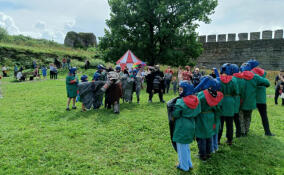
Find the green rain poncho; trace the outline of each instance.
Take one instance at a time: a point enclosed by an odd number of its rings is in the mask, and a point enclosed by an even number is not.
[[[69,98],[75,98],[77,95],[78,79],[77,76],[72,75],[68,75],[66,78],[66,82],[67,96]]]

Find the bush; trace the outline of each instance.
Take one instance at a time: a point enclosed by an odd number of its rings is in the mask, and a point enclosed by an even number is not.
[[[8,37],[8,33],[5,29],[0,27],[0,41],[5,41]]]
[[[90,61],[90,67],[92,68],[96,68],[99,64],[106,65],[105,61],[104,61],[100,59],[93,59],[88,61]]]

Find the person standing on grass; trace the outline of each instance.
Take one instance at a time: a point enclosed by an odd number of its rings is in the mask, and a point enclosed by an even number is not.
[[[233,137],[233,123],[235,112],[235,101],[234,96],[235,96],[240,93],[239,92],[237,81],[232,75],[233,73],[231,64],[227,63],[221,67],[221,74],[220,78],[221,82],[221,91],[224,95],[224,97],[222,105],[221,126],[218,137],[218,142],[219,144],[223,133],[224,124],[226,121],[226,134],[227,140],[226,142],[229,146],[232,145]]]
[[[273,136],[275,135],[271,133],[269,125],[269,121],[267,116],[267,112],[266,95],[266,87],[264,86],[257,86],[256,95],[256,100],[257,108],[261,117],[262,121],[262,123],[265,133],[266,136]],[[252,73],[253,72],[264,78],[266,78],[266,74],[265,70],[258,67],[253,69],[252,68]]]
[[[6,66],[5,65],[2,67],[2,71],[3,77],[8,77],[7,70]]]
[[[67,106],[66,110],[69,111],[70,111],[69,105],[70,105],[71,100],[73,100],[73,104],[72,109],[76,109],[76,99],[77,93],[78,79],[76,75],[76,68],[71,68],[69,71],[68,76],[66,78],[66,83],[67,95],[68,99]]]
[[[275,101],[275,105],[278,105],[278,97],[281,96],[282,92],[283,92],[284,80],[284,76],[283,74],[284,70],[281,70],[279,74],[276,76],[275,81],[275,95],[274,99]],[[282,105],[284,105],[284,100],[282,97]]]
[[[182,70],[180,66],[178,69],[178,85],[180,81],[181,82],[183,79],[182,72],[183,74],[183,68]]]
[[[242,136],[247,136],[247,135],[249,131],[252,113],[253,110],[256,109],[257,88],[260,86],[269,87],[270,85],[269,81],[266,79],[262,77],[257,74],[254,74],[251,70],[259,65],[259,63],[255,60],[251,60],[246,63],[243,64],[240,69],[242,73],[242,76],[244,80],[244,91],[242,96],[241,94],[241,102],[242,100],[241,106],[240,117],[240,121]]]
[[[243,93],[244,89],[244,80],[242,78],[242,73],[239,73],[239,68],[236,64],[232,64],[232,67],[233,75],[237,82],[239,90],[239,94],[237,94],[234,96],[235,102],[235,108],[234,121],[236,129],[236,138],[241,137],[241,131],[239,115],[240,110],[241,98],[241,94]]]
[[[218,149],[215,145],[217,144],[217,134],[214,132],[216,127],[215,119],[215,115],[218,115],[221,109],[221,102],[224,96],[222,92],[218,91],[221,87],[220,81],[208,76],[203,78],[202,79],[201,83],[196,87],[196,91],[202,90],[204,90],[198,93],[198,98],[200,102],[201,106],[201,113],[197,116],[195,121],[196,123],[196,139],[198,143],[199,153],[199,158],[204,161],[210,158],[210,154]],[[214,150],[212,151],[212,142],[214,142],[214,147],[213,145]]]
[[[16,64],[14,66],[14,77],[16,78],[18,70],[18,68]]]
[[[98,65],[97,68],[98,69],[93,76],[93,77],[92,81],[94,82],[99,81],[97,82],[102,81],[106,81],[106,75],[105,70],[106,68],[102,65]],[[93,107],[95,110],[100,108],[103,104],[103,102],[104,94],[97,94],[95,93],[93,97]]]
[[[119,79],[121,79],[122,78],[124,74],[121,70],[121,69],[120,65],[116,65],[115,67],[115,71],[119,74]]]
[[[143,69],[144,68],[140,67],[138,69],[138,73],[136,75],[134,79],[135,89],[134,89],[136,93],[137,102],[139,105],[140,101],[140,95],[142,87],[143,79],[142,73]]]
[[[174,76],[172,82],[174,95],[176,95],[178,82],[177,83],[177,78],[175,77]]]
[[[194,93],[194,86],[186,81],[182,81],[179,85],[179,93],[181,98],[178,99],[175,105],[173,113],[173,117],[175,121],[175,127],[173,135],[173,142],[176,142],[177,146],[177,150],[179,162],[177,168],[183,171],[190,171],[193,167],[191,159],[190,144],[194,139],[195,135],[195,117],[197,117],[201,111],[201,106],[198,97]]]
[[[43,65],[41,69],[42,71],[43,80],[44,79],[46,79],[47,74],[47,70],[46,66]]]
[[[152,70],[151,73],[146,76],[147,86],[147,93],[149,94],[149,98],[148,102],[151,103],[152,103],[152,99],[154,94],[157,93],[159,94],[159,98],[161,103],[165,103],[165,101],[163,99],[164,80],[164,76],[163,72],[160,71],[160,67],[161,66],[157,65],[153,68],[155,69],[150,69]]]
[[[170,66],[168,66],[168,68],[165,72],[165,78],[164,76],[165,81],[164,79],[165,85],[164,95],[166,92],[168,95],[170,87],[170,86],[174,72],[172,71]]]
[[[85,85],[87,85],[91,86],[88,83],[88,76],[86,75],[82,75],[81,77],[81,81],[78,85],[78,89],[79,93],[78,92],[76,101],[80,101],[82,104],[82,112],[85,112],[87,110],[85,105],[83,104],[86,103],[88,107],[88,109],[90,109],[92,102],[92,94],[88,94],[87,91],[88,93],[87,88],[89,87]]]
[[[64,70],[67,66],[66,67],[67,62],[66,64],[66,58],[63,58],[62,61],[62,67]]]
[[[51,62],[50,67],[50,79],[54,79],[54,66]]]
[[[40,66],[36,67],[33,73],[34,78],[36,78],[40,79],[39,67]]]
[[[66,63],[67,61],[67,68],[70,69],[71,65],[71,59],[69,58],[68,57]]]

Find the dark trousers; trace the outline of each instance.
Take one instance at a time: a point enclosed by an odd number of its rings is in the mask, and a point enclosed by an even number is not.
[[[171,82],[170,80],[165,80],[165,92],[163,93],[169,93],[170,86]]]
[[[239,113],[236,113],[234,116],[234,121],[236,129],[236,137],[240,137],[241,135],[241,130],[239,117]]]
[[[205,156],[210,155],[211,151],[212,138],[204,139],[198,138],[196,139],[198,143],[199,153],[200,156]]]
[[[52,71],[50,71],[50,79],[53,79],[54,77],[54,72]]]
[[[163,94],[160,90],[159,95],[159,96],[161,103],[163,100]],[[149,99],[151,102],[154,94],[153,92],[152,92],[150,93],[149,94]]]
[[[3,77],[8,77],[7,73],[5,72],[7,71],[2,71],[3,75]]]
[[[59,73],[55,72],[54,75],[54,79],[57,79],[57,74]]]
[[[267,105],[265,104],[257,104],[257,107],[262,120],[262,124],[266,135],[272,134],[271,133],[269,125],[269,121],[267,115]]]
[[[173,86],[174,95],[176,95],[177,90],[177,86]]]
[[[281,94],[280,95],[279,90],[278,87],[275,91],[275,95],[274,100],[275,100],[275,104],[278,104],[278,98]],[[282,99],[282,105],[284,105],[284,99]]]
[[[225,121],[226,123],[226,133],[227,141],[228,143],[232,142],[233,138],[233,121],[234,117],[222,116],[221,119],[221,126],[218,137],[218,142],[220,142],[222,135],[224,124]]]

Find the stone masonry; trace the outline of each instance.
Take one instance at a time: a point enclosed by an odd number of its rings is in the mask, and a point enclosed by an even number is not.
[[[203,42],[202,42],[204,50],[202,54],[198,59],[198,66],[205,67],[209,69],[213,67],[219,68],[222,64],[229,62],[230,63],[234,63],[240,65],[244,62],[250,59],[255,59],[259,61],[262,68],[269,70],[277,70],[284,69],[284,47],[283,30],[278,30],[273,33],[272,31],[262,31],[262,37],[260,37],[261,33],[260,32],[244,33],[237,34],[219,35],[210,35],[207,37],[207,41],[208,42],[204,41],[205,36],[203,36]],[[239,40],[236,40],[236,36],[238,36]],[[247,37],[250,36],[250,39]]]

